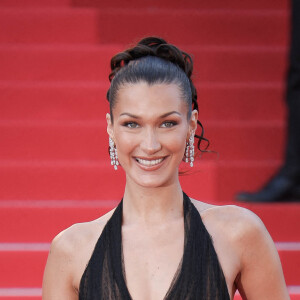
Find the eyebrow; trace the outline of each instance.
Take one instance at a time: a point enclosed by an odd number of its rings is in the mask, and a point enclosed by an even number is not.
[[[182,115],[178,112],[176,111],[172,111],[167,113],[166,113],[160,116],[160,118],[164,118],[168,116],[174,114],[176,114],[180,116]],[[121,116],[125,115],[136,119],[140,119],[140,117],[136,115],[129,113],[125,112],[119,115]]]

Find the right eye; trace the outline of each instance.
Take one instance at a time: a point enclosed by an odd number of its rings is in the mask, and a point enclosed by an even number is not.
[[[139,127],[139,125],[135,122],[126,122],[122,125],[129,128],[134,128],[132,129]]]

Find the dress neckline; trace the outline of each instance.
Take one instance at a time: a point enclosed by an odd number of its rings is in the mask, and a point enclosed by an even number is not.
[[[186,248],[189,243],[187,242],[189,237],[188,230],[189,226],[187,223],[187,213],[190,208],[191,202],[190,198],[183,192],[183,202],[184,224],[184,242],[183,253],[175,273],[172,278],[170,285],[167,290],[165,295],[162,300],[167,300],[174,287],[176,286],[176,283],[181,274],[182,270],[182,266],[184,265],[185,259]],[[128,299],[133,300],[132,296],[130,294],[129,290],[127,286],[125,267],[124,260],[123,250],[122,237],[122,228],[123,206],[123,199],[122,199],[117,209],[121,211],[118,212],[119,219],[118,221],[120,226],[118,226],[119,231],[118,232],[118,237],[120,246],[118,250],[118,260],[121,260],[118,263],[119,267],[121,267],[121,272],[120,280],[121,278],[121,283],[126,291]]]
[[[187,195],[183,192],[184,220],[184,249],[182,258],[168,290],[163,300],[185,300],[189,299],[214,300],[230,300],[230,294],[222,268],[219,262],[218,257],[213,245],[213,241],[203,222],[200,214]],[[122,265],[122,209],[123,201],[121,201],[104,227],[80,281],[79,296],[79,300],[114,300],[118,299],[127,300],[133,300],[127,287],[126,282],[125,269]]]

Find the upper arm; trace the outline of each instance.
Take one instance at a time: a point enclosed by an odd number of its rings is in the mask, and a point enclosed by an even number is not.
[[[239,279],[237,283],[239,291],[244,298],[249,300],[264,299],[280,300],[289,299],[289,298],[278,253],[270,235],[261,221],[256,215],[248,211],[247,210],[242,227],[242,235],[239,242],[241,251],[241,270]]]
[[[74,262],[73,260],[71,248],[68,241],[65,240],[63,236],[58,236],[53,240],[49,254],[46,266],[44,273],[42,295],[43,300],[59,300],[63,299],[68,300],[79,299],[73,287],[72,274],[72,266]]]

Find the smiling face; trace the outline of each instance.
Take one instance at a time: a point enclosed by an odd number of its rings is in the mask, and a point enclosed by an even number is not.
[[[151,86],[144,82],[132,84],[127,84],[121,88],[118,92],[115,105],[113,111],[113,124],[109,114],[107,116],[108,125],[107,129],[110,136],[115,143],[117,148],[119,161],[126,173],[127,183],[132,182],[145,187],[157,187],[171,184],[178,180],[178,168],[184,154],[186,143],[192,131],[195,131],[197,124],[197,111],[193,111],[190,119],[187,118],[188,112],[187,102],[182,99],[181,93],[176,84],[155,84]]]

